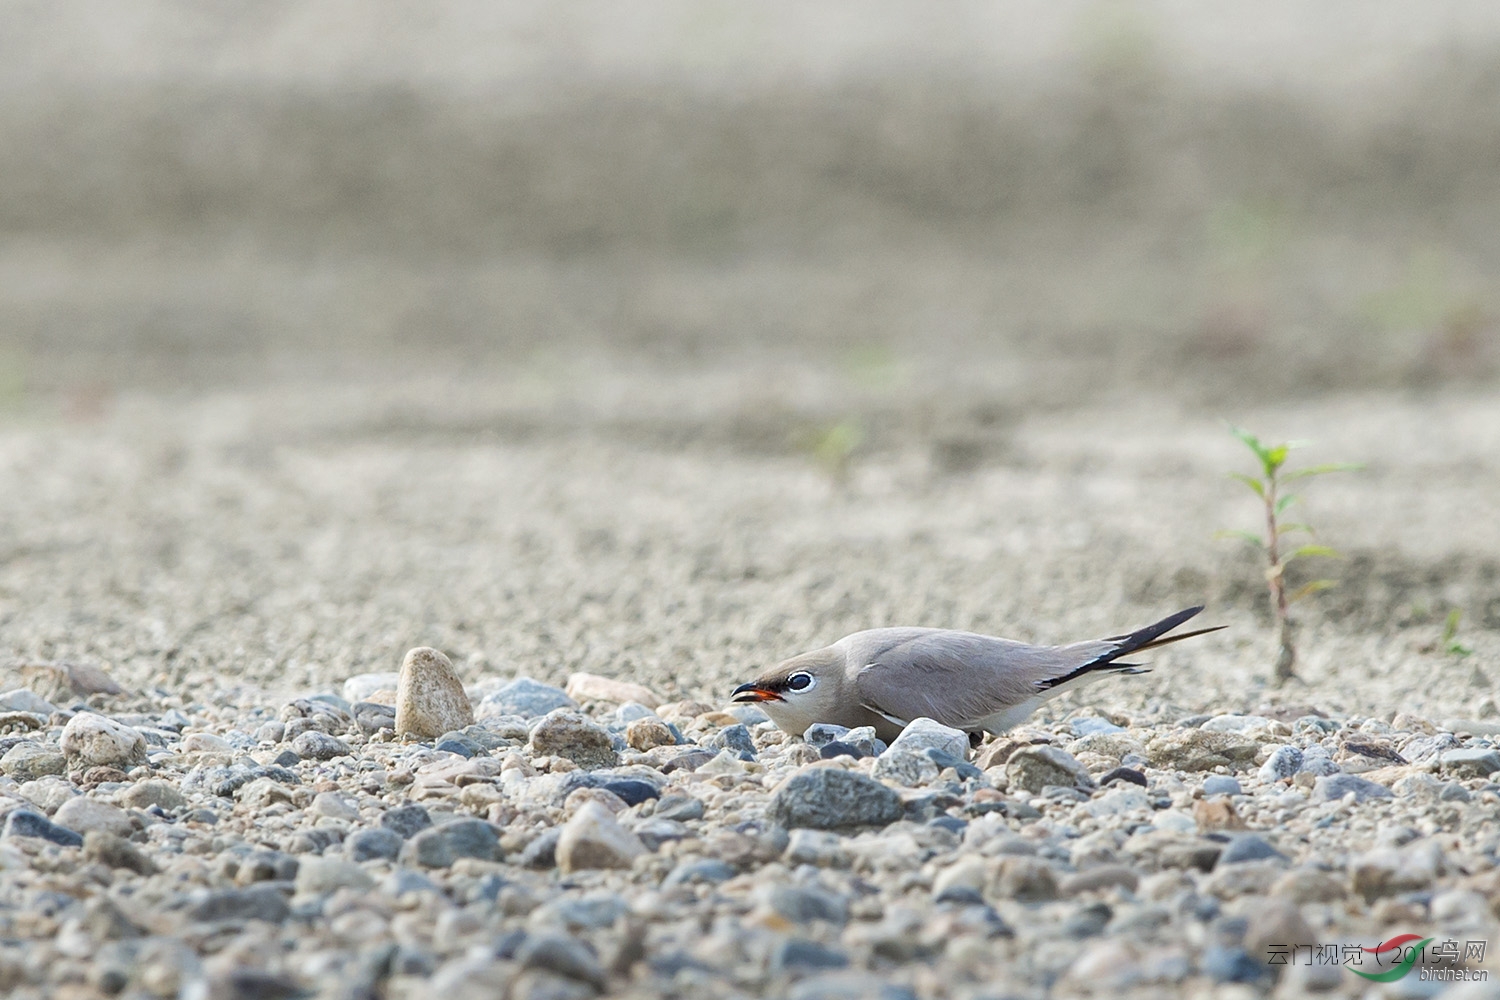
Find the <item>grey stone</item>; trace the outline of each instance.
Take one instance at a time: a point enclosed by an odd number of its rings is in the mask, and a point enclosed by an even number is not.
[[[1074,756],[1059,748],[1048,745],[1022,747],[1014,752],[1006,763],[1006,775],[1012,788],[1037,793],[1049,785],[1069,787],[1092,788],[1094,784],[1087,770]]]
[[[673,792],[660,798],[652,815],[656,818],[683,822],[703,819],[705,813],[705,807],[702,800],[693,796]]]
[[[391,828],[377,827],[356,831],[346,838],[343,846],[348,857],[355,862],[361,862],[380,859],[387,860],[394,860],[399,856],[403,843],[403,837]]]
[[[366,871],[353,861],[332,857],[312,857],[301,860],[295,879],[295,886],[298,893],[325,894],[344,888],[367,890],[374,887],[375,881]]]
[[[419,804],[412,803],[387,810],[380,818],[380,825],[395,832],[404,839],[412,837],[421,831],[432,826],[432,820],[427,810]]]
[[[348,744],[336,737],[317,730],[309,730],[298,735],[291,743],[291,749],[300,759],[329,760],[337,757],[350,755],[352,751]]]
[[[1484,778],[1495,772],[1500,770],[1500,751],[1492,748],[1475,747],[1447,750],[1440,753],[1438,759],[1444,772],[1460,778],[1473,777]]]
[[[44,776],[64,774],[67,770],[67,761],[65,755],[55,747],[29,740],[18,743],[9,749],[0,760],[0,771],[18,782],[32,781]]]
[[[772,886],[767,895],[767,902],[774,911],[791,922],[800,924],[821,921],[841,926],[848,921],[848,901],[841,896],[817,887],[801,887],[781,884]]]
[[[46,699],[26,688],[16,688],[0,693],[0,711],[29,713],[46,717],[57,711],[58,707]]]
[[[1338,774],[1316,778],[1310,800],[1314,802],[1338,801],[1348,794],[1353,793],[1357,802],[1364,802],[1372,799],[1393,797],[1392,791],[1387,787],[1355,775]]]
[[[903,811],[900,797],[894,790],[871,778],[856,773],[821,766],[804,770],[794,775],[781,785],[772,796],[767,813],[773,821],[787,828],[805,828],[831,830],[867,826],[884,826],[901,818]]]
[[[548,869],[556,866],[556,850],[562,831],[560,827],[555,827],[545,831],[528,843],[519,856],[519,864],[524,867],[538,869]]]
[[[820,747],[836,740],[841,740],[850,730],[846,727],[830,723],[814,723],[805,730],[803,736],[805,742],[815,747]]]
[[[1219,795],[1242,795],[1243,791],[1237,779],[1226,775],[1212,775],[1204,779],[1203,786],[1203,791],[1206,796]]]
[[[74,847],[81,847],[85,840],[79,833],[54,823],[41,814],[25,809],[15,809],[7,815],[3,831],[3,837],[32,837],[42,839],[61,846]]]
[[[609,980],[598,959],[586,944],[574,938],[555,934],[537,934],[527,938],[516,951],[515,959],[523,968],[540,969],[591,985],[598,990],[603,990]]]
[[[84,835],[84,855],[87,859],[115,868],[130,870],[142,875],[155,874],[156,866],[137,846],[124,838],[110,833],[91,832]]]
[[[772,975],[781,975],[796,970],[846,968],[849,964],[849,958],[844,954],[805,938],[786,938],[779,942],[771,953],[768,968]]]
[[[469,857],[489,861],[503,860],[497,832],[491,824],[479,819],[460,819],[423,830],[409,839],[401,849],[400,859],[405,864],[415,864],[431,868],[447,868],[458,858]]]
[[[512,715],[527,718],[538,718],[560,708],[578,708],[577,704],[563,689],[542,683],[527,677],[519,677],[480,700],[484,715]]]
[[[912,787],[934,781],[939,776],[941,768],[926,755],[892,746],[878,757],[871,772],[873,777],[908,787]],[[838,744],[826,744],[825,749]]]
[[[907,987],[890,982],[887,976],[854,970],[843,970],[816,975],[799,981],[786,993],[786,1000],[917,1000],[917,994]]]
[[[1302,767],[1304,760],[1302,751],[1294,746],[1285,745],[1276,747],[1259,769],[1258,775],[1262,781],[1269,783],[1292,778]]]
[[[578,712],[566,709],[557,709],[545,716],[532,731],[530,741],[534,754],[566,757],[586,770],[617,766],[620,760],[608,731]]]
[[[667,887],[678,885],[700,883],[716,884],[734,877],[737,873],[735,869],[721,860],[709,858],[681,862],[667,875],[662,884]]]
[[[188,919],[201,923],[225,921],[258,920],[276,924],[282,923],[291,916],[291,908],[282,890],[274,884],[261,884],[242,889],[212,891],[185,912]]]
[[[55,823],[81,834],[96,831],[109,833],[122,837],[129,837],[135,828],[129,815],[117,806],[85,796],[79,796],[70,799],[58,807],[52,818]]]
[[[1216,864],[1222,865],[1271,859],[1286,860],[1285,856],[1278,851],[1268,842],[1256,834],[1240,834],[1233,837],[1220,853]]]
[[[908,724],[890,745],[886,752],[902,750],[919,754],[928,749],[936,749],[964,761],[969,753],[969,737],[963,731],[949,727],[929,718],[918,717]]]
[[[742,724],[736,724],[719,729],[704,745],[711,747],[728,749],[743,756],[747,755],[751,759],[756,758],[757,750],[746,726]]]

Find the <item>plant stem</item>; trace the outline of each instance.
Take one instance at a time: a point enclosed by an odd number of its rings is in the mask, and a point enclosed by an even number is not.
[[[1264,494],[1266,517],[1266,549],[1268,564],[1267,579],[1274,611],[1278,625],[1280,647],[1273,674],[1273,682],[1279,686],[1295,676],[1294,667],[1296,658],[1284,578],[1284,568],[1279,555],[1279,535],[1276,512],[1277,496],[1277,480],[1274,469],[1267,475]]]

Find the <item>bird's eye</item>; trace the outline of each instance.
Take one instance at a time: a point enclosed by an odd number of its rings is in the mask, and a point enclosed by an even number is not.
[[[813,686],[814,680],[810,674],[805,672],[799,672],[790,675],[787,681],[787,689],[794,691],[803,691]]]

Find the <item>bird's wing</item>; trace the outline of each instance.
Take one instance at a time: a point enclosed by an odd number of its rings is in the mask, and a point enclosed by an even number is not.
[[[1039,646],[979,634],[944,630],[884,629],[847,637],[847,661],[856,671],[853,681],[862,703],[871,710],[902,724],[924,716],[958,729],[976,730],[984,720],[1038,696],[1045,681],[1065,675],[1108,650],[1108,642],[1074,644],[1066,647]]]

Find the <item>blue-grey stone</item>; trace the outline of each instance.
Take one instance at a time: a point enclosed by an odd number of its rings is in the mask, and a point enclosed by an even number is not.
[[[842,926],[848,919],[848,901],[841,896],[818,887],[807,886],[775,885],[770,890],[768,900],[772,909],[786,919],[794,923],[826,922]]]
[[[420,872],[409,868],[399,867],[393,870],[382,883],[382,891],[391,897],[398,897],[409,892],[430,892],[441,896],[443,890],[428,877]]]
[[[1310,799],[1315,802],[1338,801],[1351,792],[1355,795],[1355,802],[1362,802],[1378,798],[1393,798],[1393,793],[1389,788],[1356,775],[1337,774],[1317,778]]]
[[[888,981],[889,977],[878,973],[869,973],[848,969],[821,972],[798,982],[785,994],[785,1000],[918,1000],[916,993],[909,988]]]
[[[626,702],[618,707],[614,714],[616,722],[622,725],[627,725],[631,722],[641,719],[654,717],[656,713],[650,708],[637,702]]]
[[[433,749],[437,751],[452,753],[465,758],[472,758],[483,751],[472,741],[454,738],[450,737],[439,738]]]
[[[54,823],[41,814],[25,809],[18,809],[8,813],[3,832],[3,837],[32,837],[42,839],[58,845],[72,847],[81,847],[84,839],[79,833]]]
[[[475,745],[479,750],[485,753],[513,745],[511,740],[478,723],[466,727],[461,731],[460,735]]]
[[[1252,983],[1271,978],[1273,970],[1265,961],[1256,959],[1242,948],[1234,947],[1212,946],[1204,950],[1200,962],[1201,971],[1216,982]]]
[[[1454,780],[1445,784],[1439,795],[1439,801],[1467,802],[1471,800],[1471,794],[1464,786]]]
[[[599,787],[618,796],[629,805],[633,806],[650,799],[659,797],[660,793],[657,787],[649,782],[638,779],[619,778],[604,781]]]
[[[525,867],[537,869],[549,869],[556,866],[555,853],[561,834],[561,828],[554,827],[545,831],[529,843],[519,856],[519,864]]]
[[[279,752],[273,760],[274,764],[282,768],[289,769],[298,766],[301,762],[302,758],[288,748]]]
[[[571,937],[555,934],[536,934],[527,938],[516,950],[515,959],[523,968],[535,968],[555,973],[569,979],[589,984],[597,990],[603,990],[609,980],[595,953],[584,943]]]
[[[681,862],[663,879],[663,885],[668,887],[682,884],[705,883],[717,884],[735,876],[737,870],[719,859],[701,859],[692,861]]]
[[[883,826],[900,819],[904,812],[900,796],[892,789],[878,781],[857,773],[829,768],[819,768],[797,773],[785,782],[772,797],[767,814],[775,822],[787,828],[839,829],[866,826]]]
[[[498,834],[493,826],[486,821],[472,818],[456,820],[423,830],[412,837],[402,847],[400,857],[404,864],[416,864],[433,868],[447,868],[458,858],[469,857],[487,861],[503,860]]]
[[[400,854],[404,838],[394,830],[386,827],[375,827],[359,830],[348,836],[344,842],[345,852],[352,861],[361,862],[378,859],[395,860]]]
[[[672,793],[660,798],[652,815],[656,818],[682,822],[702,819],[705,813],[705,807],[702,800],[693,796],[676,793]]]
[[[717,756],[714,752],[699,748],[685,751],[671,758],[662,765],[661,769],[664,775],[678,770],[693,771],[712,760]]]
[[[949,815],[939,815],[928,822],[929,826],[947,830],[961,837],[965,832],[968,826],[967,822],[957,817]]]
[[[751,704],[733,704],[726,711],[731,715],[747,726],[752,726],[770,721],[768,715],[758,706]]]
[[[560,924],[571,930],[598,930],[612,926],[631,909],[625,899],[616,893],[606,892],[594,892],[582,897],[566,896],[554,899],[534,912],[530,922],[533,926],[549,923]]]
[[[1101,901],[1081,907],[1065,920],[1061,929],[1064,936],[1074,939],[1082,939],[1096,936],[1102,933],[1113,915],[1113,909]]]
[[[1219,854],[1217,865],[1222,865],[1269,859],[1286,860],[1285,856],[1278,851],[1267,841],[1255,834],[1240,834],[1233,837]]]
[[[348,744],[338,738],[317,730],[309,730],[300,734],[291,742],[290,749],[302,759],[329,760],[337,757],[350,755],[352,751]]]
[[[320,693],[309,696],[307,700],[311,702],[318,702],[336,707],[346,713],[350,713],[352,707],[350,702],[336,694],[330,693]]]
[[[413,803],[387,810],[381,817],[380,825],[394,831],[404,839],[413,836],[424,829],[432,827],[432,820],[426,809],[420,805]]]
[[[1099,783],[1101,788],[1117,781],[1121,781],[1138,785],[1142,787],[1147,787],[1148,783],[1146,776],[1139,770],[1123,766],[1112,769],[1101,776]]]
[[[929,747],[922,752],[940,768],[953,768],[960,779],[984,779],[984,773],[976,766],[941,749],[934,747]]]
[[[1099,733],[1121,733],[1127,731],[1122,727],[1116,725],[1101,717],[1081,717],[1070,720],[1070,725],[1076,737],[1082,737]]]
[[[263,883],[242,889],[211,891],[187,910],[186,915],[190,920],[200,923],[210,923],[224,921],[259,920],[275,924],[281,923],[291,916],[291,908],[281,887],[272,883]]]
[[[1491,774],[1500,770],[1500,750],[1483,747],[1473,747],[1447,750],[1440,753],[1438,759],[1444,772],[1460,777],[1475,777],[1486,778]]]
[[[1231,776],[1223,775],[1212,775],[1204,779],[1202,788],[1205,795],[1226,795],[1231,796],[1243,794],[1242,789],[1237,779]]]
[[[577,703],[560,688],[542,683],[528,677],[519,677],[483,698],[480,704],[499,706],[501,713],[529,718],[538,718],[558,708],[577,708]]]
[[[1301,750],[1294,746],[1284,745],[1276,748],[1261,766],[1258,773],[1261,780],[1269,783],[1289,779],[1297,773],[1303,764],[1304,756]]]
[[[463,898],[467,903],[484,902],[494,902],[498,897],[502,889],[508,884],[505,879],[495,873],[489,873],[472,882],[463,892]]]
[[[1460,747],[1459,739],[1451,733],[1438,733],[1430,736],[1420,736],[1410,739],[1401,749],[1402,756],[1413,763],[1418,763],[1432,758],[1445,751]]]
[[[841,756],[847,756],[858,760],[869,755],[856,747],[841,740],[833,740],[821,745],[818,749],[822,759],[831,759]]]
[[[705,742],[706,746],[728,749],[742,756],[749,753],[751,759],[755,758],[757,750],[746,726],[742,724],[735,724],[721,729]]]
[[[833,950],[813,941],[801,938],[785,938],[772,951],[769,963],[769,970],[774,976],[794,970],[821,969],[840,969],[849,966],[849,958],[841,952]]]
[[[1306,749],[1303,754],[1303,760],[1298,773],[1310,774],[1316,777],[1335,775],[1341,773],[1341,768],[1332,758],[1325,749],[1320,746],[1314,746]]]
[[[828,723],[813,723],[804,733],[803,739],[809,744],[815,747],[820,747],[836,740],[841,740],[850,730],[846,727]]]

